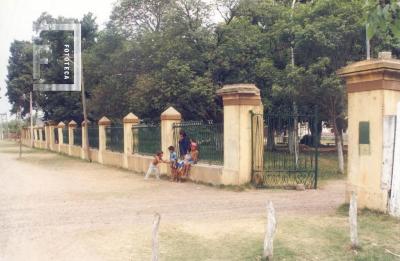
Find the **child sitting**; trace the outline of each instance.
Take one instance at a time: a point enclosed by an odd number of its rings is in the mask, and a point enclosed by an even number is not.
[[[199,154],[198,145],[195,139],[191,138],[190,141],[190,155],[194,164],[196,164],[197,163]]]
[[[177,152],[176,154],[174,146],[169,146],[168,149],[170,153],[170,157],[169,161],[171,170],[172,181],[178,181],[178,176],[177,161],[178,157],[177,156]]]
[[[188,177],[189,175],[190,168],[192,163],[193,165],[193,160],[191,156],[191,154],[187,153],[184,158],[183,165],[184,165],[183,168],[183,175],[184,177]]]
[[[158,152],[157,152],[149,166],[149,168],[145,176],[145,179],[149,179],[147,178],[154,172],[155,172],[156,178],[159,179],[160,179],[160,171],[158,165],[159,163],[164,162],[166,162],[162,159],[163,153],[164,152],[160,151]]]

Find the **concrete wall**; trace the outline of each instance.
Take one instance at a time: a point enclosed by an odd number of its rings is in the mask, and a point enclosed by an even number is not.
[[[103,164],[106,165],[122,168],[123,166],[123,154],[121,153],[109,151],[105,150],[107,151],[99,152],[102,153]]]

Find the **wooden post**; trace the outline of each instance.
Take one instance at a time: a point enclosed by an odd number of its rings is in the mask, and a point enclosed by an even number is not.
[[[158,237],[159,225],[161,217],[159,213],[155,213],[154,218],[153,224],[152,239],[152,261],[158,261],[159,259],[159,239]]]
[[[266,260],[273,260],[273,241],[276,230],[276,223],[275,210],[272,201],[269,201],[268,205],[267,206],[267,219],[266,232],[264,242],[264,247],[263,258]]]
[[[356,249],[359,248],[358,234],[357,229],[357,201],[355,192],[352,192],[349,209],[349,217],[350,233],[351,247],[352,249]]]

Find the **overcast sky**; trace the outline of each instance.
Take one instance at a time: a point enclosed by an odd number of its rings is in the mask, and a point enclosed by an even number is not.
[[[11,42],[15,40],[31,40],[32,34],[32,22],[38,18],[42,12],[47,12],[55,17],[60,16],[77,18],[81,19],[84,13],[92,12],[97,17],[96,22],[103,28],[110,15],[113,4],[116,0],[40,0],[0,0],[0,113],[9,112],[10,108],[7,96],[5,96],[6,89],[6,85],[5,81],[7,73],[7,67],[9,55],[9,50]]]

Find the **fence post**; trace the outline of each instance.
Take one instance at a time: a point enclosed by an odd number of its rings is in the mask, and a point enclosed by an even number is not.
[[[68,138],[69,142],[68,155],[72,156],[72,147],[74,144],[74,130],[77,126],[77,123],[73,120],[71,120],[68,124]]]
[[[46,140],[48,136],[48,138],[49,142],[48,142],[50,151],[51,150],[55,150],[55,140],[54,129],[56,125],[53,121],[49,121],[48,124],[48,135],[46,133]]]
[[[98,159],[99,163],[103,164],[103,153],[106,149],[106,127],[111,125],[111,121],[106,117],[104,116],[98,121],[99,133],[99,146]]]
[[[226,85],[217,91],[218,95],[222,96],[224,111],[224,165],[221,183],[228,184],[238,185],[247,183],[251,181],[252,169],[252,135],[251,112],[263,114],[263,107],[261,101],[259,89],[253,84],[235,84],[231,85]],[[263,146],[263,142],[256,145]]]
[[[61,152],[61,147],[64,143],[63,136],[63,129],[65,126],[66,125],[62,122],[61,122],[57,125],[58,137],[58,142],[59,140],[58,148],[58,152]]]
[[[168,150],[168,146],[174,145],[174,134],[173,125],[176,123],[180,123],[182,119],[181,115],[176,109],[171,106],[162,113],[160,117],[161,121],[161,149],[164,153],[164,159],[169,159],[170,154]],[[165,164],[161,164],[160,171],[161,169],[161,173],[168,173],[168,166]]]
[[[81,126],[82,131],[81,132],[82,137],[81,138],[82,142],[81,147],[81,158],[83,159],[87,159],[86,152],[86,133],[88,128],[88,124],[90,124],[90,122],[89,121],[87,125],[85,121],[82,121]]]
[[[139,119],[135,114],[131,113],[129,113],[123,118],[124,130],[124,155],[123,168],[128,168],[128,156],[133,154],[133,138],[132,127],[137,124],[139,123]]]

